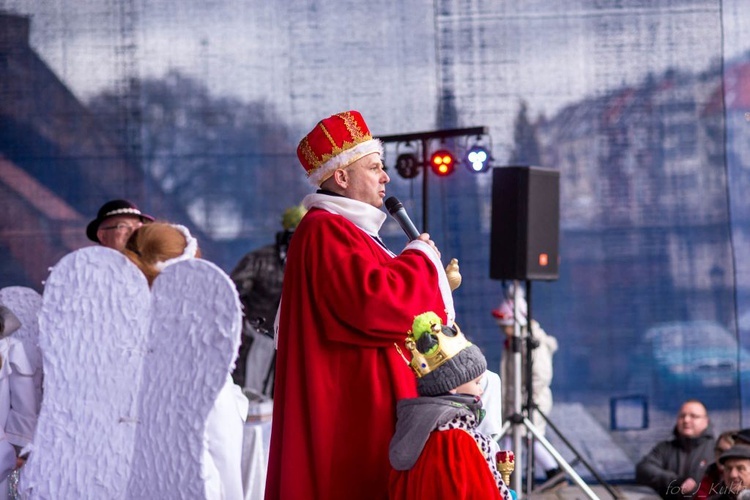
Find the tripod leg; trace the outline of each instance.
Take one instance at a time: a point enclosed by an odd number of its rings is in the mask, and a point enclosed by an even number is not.
[[[514,281],[514,334],[511,342],[513,365],[513,424],[513,449],[516,456],[516,464],[523,464],[523,436],[521,432],[522,401],[523,397],[522,389],[523,371],[523,362],[521,336],[521,326],[518,320],[521,315],[520,306],[521,294],[518,280]],[[522,484],[523,470],[518,470],[511,478],[512,487],[519,495],[522,494]],[[531,478],[527,478],[527,494],[531,492]]]
[[[535,410],[544,420],[547,424],[563,442],[569,450],[573,452],[576,457],[576,460],[581,462],[591,473],[602,486],[611,494],[614,499],[618,498],[617,494],[609,484],[601,477],[593,466],[591,466],[568,440],[564,435],[547,416],[539,408],[535,406]]]
[[[545,437],[540,432],[528,418],[523,418],[523,424],[527,429],[550,453],[571,478],[584,492],[591,500],[599,500],[599,498],[559,453]]]
[[[511,422],[506,420],[503,424],[501,429],[500,432],[495,439],[495,441],[499,444],[502,439],[507,433],[511,426]]]

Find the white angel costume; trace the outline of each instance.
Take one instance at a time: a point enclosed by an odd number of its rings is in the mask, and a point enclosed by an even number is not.
[[[39,403],[33,377],[36,370],[29,360],[22,342],[10,335],[22,326],[16,316],[6,307],[0,306],[0,363],[0,500],[8,498],[8,477],[16,465],[16,454],[14,445],[20,450],[32,440],[38,416]]]

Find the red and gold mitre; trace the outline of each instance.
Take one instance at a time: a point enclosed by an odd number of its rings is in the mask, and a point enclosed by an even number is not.
[[[333,115],[319,122],[300,142],[297,149],[298,158],[305,169],[310,183],[317,187],[330,177],[335,170],[344,168],[359,159],[369,154],[376,153],[383,154],[383,147],[381,141],[373,138],[361,114],[357,111],[352,110]]]

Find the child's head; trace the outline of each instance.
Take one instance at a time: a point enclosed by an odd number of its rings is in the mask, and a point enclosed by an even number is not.
[[[200,251],[195,240],[184,226],[160,222],[155,222],[143,226],[135,230],[127,242],[124,252],[139,268],[146,276],[150,285],[162,270],[169,264],[195,257],[200,257]]]
[[[476,395],[481,395],[480,381],[487,367],[486,361],[480,349],[467,340],[456,324],[449,326],[443,325],[439,316],[431,311],[415,317],[410,334],[406,341],[406,347],[411,351],[412,359],[409,364],[418,377],[417,388],[420,396],[434,396],[447,393],[462,393]]]
[[[506,298],[500,304],[497,308],[492,310],[492,314],[498,324],[503,330],[506,335],[510,336],[514,335],[515,316],[514,311],[514,300]],[[519,311],[518,322],[521,327],[526,326],[527,322],[527,305],[525,299],[519,297]]]

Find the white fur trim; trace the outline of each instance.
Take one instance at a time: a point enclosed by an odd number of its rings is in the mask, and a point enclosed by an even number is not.
[[[186,246],[182,254],[176,257],[163,262],[161,261],[156,262],[154,266],[157,270],[162,271],[167,267],[178,262],[188,260],[195,257],[197,252],[197,241],[185,226],[177,224],[173,224],[171,225],[182,233],[186,240]]]
[[[369,154],[378,153],[382,156],[384,151],[382,142],[378,139],[371,139],[355,146],[331,158],[307,176],[310,184],[317,188],[323,182],[337,169],[344,168],[359,159]]]
[[[332,213],[341,215],[371,236],[379,236],[379,231],[388,216],[381,210],[367,203],[352,199],[340,196],[333,196],[325,194],[314,193],[306,196],[302,202],[303,206],[308,209],[314,208],[320,208]]]
[[[455,312],[452,294],[446,273],[442,263],[439,258],[435,250],[427,243],[421,240],[412,240],[406,245],[405,250],[417,250],[423,252],[429,259],[435,267],[437,271],[439,288],[445,305],[445,310],[447,317],[446,325],[451,327],[455,319]]]

